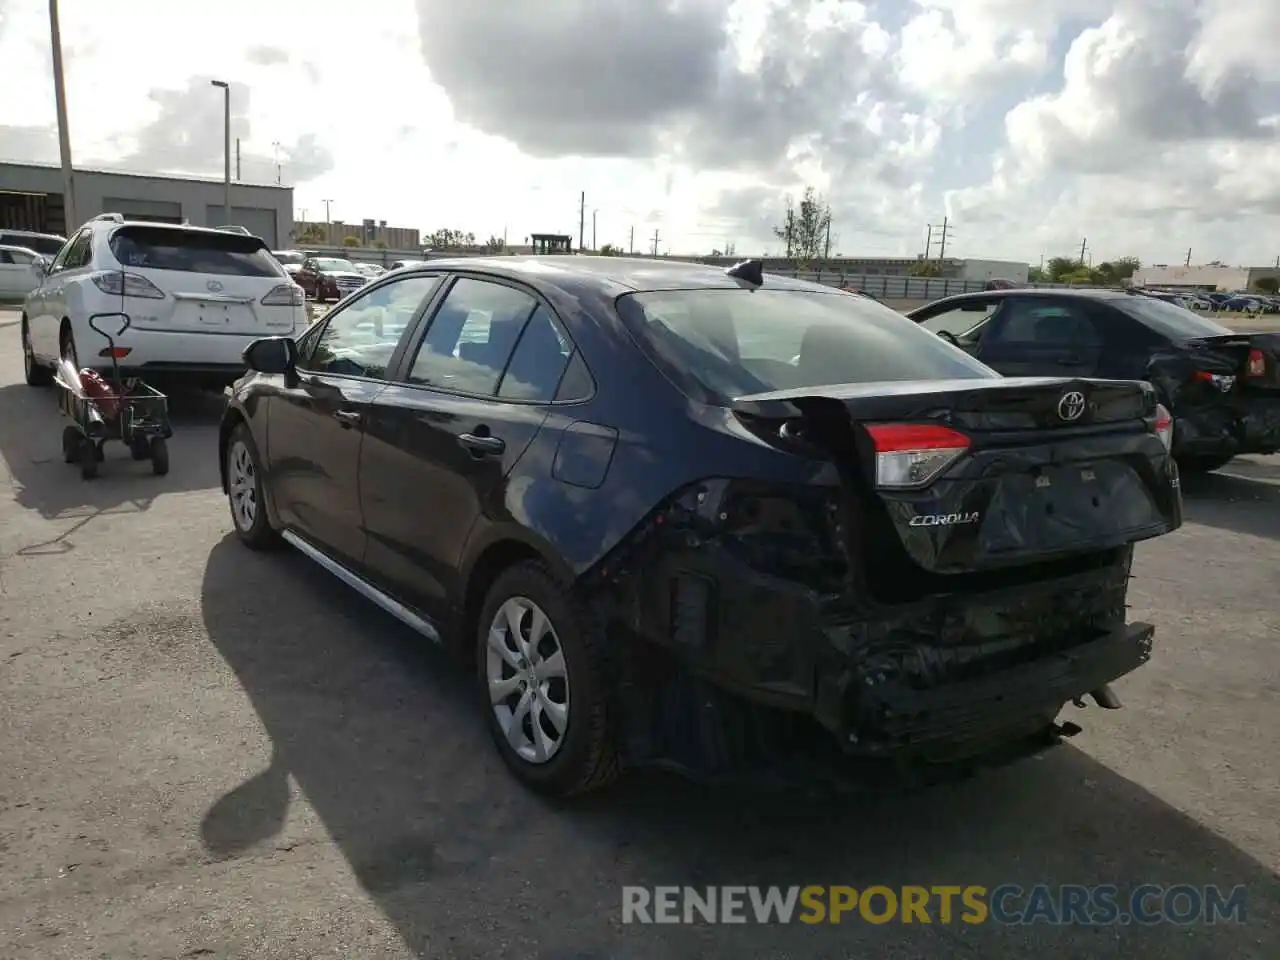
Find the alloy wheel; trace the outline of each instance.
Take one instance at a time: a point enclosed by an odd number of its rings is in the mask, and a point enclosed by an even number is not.
[[[564,742],[569,720],[569,679],[564,654],[554,627],[543,610],[528,598],[517,596],[509,599],[498,608],[488,634],[485,673],[492,709],[509,746],[522,759],[532,764],[545,764],[557,754]]]
[[[228,452],[228,490],[233,518],[237,526],[243,531],[252,530],[257,514],[257,496],[256,470],[252,456],[247,446],[243,441],[238,440],[233,442]]]

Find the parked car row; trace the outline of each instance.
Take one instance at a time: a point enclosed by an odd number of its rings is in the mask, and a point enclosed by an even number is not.
[[[713,778],[813,776],[835,757],[842,772],[924,771],[1033,753],[1080,731],[1056,718],[1068,701],[1119,707],[1108,685],[1150,659],[1154,627],[1127,621],[1125,600],[1134,543],[1176,530],[1182,522],[1174,424],[1158,382],[1107,376],[1100,346],[1039,328],[1121,308],[1099,295],[1061,302],[1019,290],[979,294],[912,321],[870,298],[799,280],[764,275],[758,260],[730,268],[610,257],[500,258],[441,260],[394,270],[353,290],[304,333],[261,338],[245,351],[249,373],[230,392],[217,444],[233,529],[254,550],[286,543],[465,663],[498,753],[522,782],[560,796],[600,787],[629,765],[658,764]],[[1186,353],[1190,390],[1222,388],[1238,344],[1233,336]],[[1135,356],[1188,311],[1132,317]],[[1033,336],[1024,376],[998,348],[1011,324]],[[938,336],[924,320],[957,315],[956,336]],[[1181,367],[1171,361],[1162,380],[1172,385]]]
[[[1156,290],[1141,290],[1148,296],[1192,310],[1211,312],[1228,312],[1258,314],[1280,313],[1280,296],[1218,292],[1195,292]]]

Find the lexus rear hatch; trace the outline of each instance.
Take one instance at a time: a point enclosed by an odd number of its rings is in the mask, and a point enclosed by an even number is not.
[[[125,308],[138,329],[179,332],[265,336],[291,333],[305,317],[304,299],[259,237],[221,231],[194,230],[168,226],[128,224],[113,230],[109,240],[110,251],[122,269],[94,275],[94,283],[105,292],[125,295]]]

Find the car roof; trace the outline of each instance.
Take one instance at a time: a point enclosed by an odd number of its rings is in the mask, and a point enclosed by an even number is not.
[[[630,292],[693,289],[741,289],[741,284],[726,274],[724,268],[693,262],[640,258],[554,254],[544,256],[528,255],[437,259],[409,268],[414,271],[441,270],[478,272],[572,291],[588,290],[608,296],[615,296]],[[818,291],[835,294],[840,292],[835,288],[816,283],[766,273],[762,290]]]
[[[65,242],[66,238],[58,234],[44,233],[33,231],[4,228],[0,228],[0,235],[12,236],[31,237],[46,239],[55,239]]]
[[[1001,299],[1014,296],[1050,299],[1066,299],[1083,298],[1097,300],[1110,300],[1121,299],[1139,294],[1139,292],[1129,293],[1122,289],[1108,288],[1075,287],[1067,288],[1046,288],[1027,287],[1021,288],[1002,289],[958,294],[944,297],[935,302],[962,303],[967,301],[992,298]]]

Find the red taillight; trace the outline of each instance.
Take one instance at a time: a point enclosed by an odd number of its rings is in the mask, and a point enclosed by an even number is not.
[[[1173,434],[1173,419],[1170,412],[1162,405],[1157,405],[1154,427],[1154,431],[1166,448],[1166,450],[1171,450]]]
[[[964,454],[970,446],[969,438],[955,430],[935,424],[890,424],[869,424],[865,428],[873,443],[876,455],[876,483],[878,487],[899,488],[924,487]]]
[[[106,347],[99,351],[99,357],[108,358],[122,359],[128,356],[131,352],[131,348],[125,347]]]
[[[1249,351],[1247,370],[1247,375],[1251,377],[1261,377],[1265,376],[1266,370],[1266,363],[1264,354],[1260,349],[1254,348]]]

